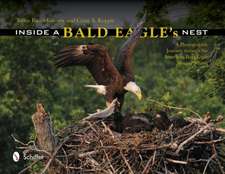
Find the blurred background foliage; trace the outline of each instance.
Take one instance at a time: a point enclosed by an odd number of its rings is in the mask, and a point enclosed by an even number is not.
[[[76,123],[80,119],[90,113],[94,113],[96,109],[105,107],[104,98],[97,95],[94,91],[85,89],[84,84],[93,84],[95,83],[88,71],[82,67],[71,67],[64,69],[56,69],[53,62],[54,56],[60,49],[67,45],[93,43],[100,43],[108,47],[112,56],[115,57],[119,47],[123,44],[124,40],[112,38],[108,38],[103,40],[94,39],[90,40],[69,40],[56,38],[20,37],[0,37],[0,138],[0,173],[10,174],[18,172],[24,167],[25,163],[22,159],[17,163],[12,162],[12,154],[16,149],[15,145],[11,137],[11,133],[25,143],[32,137],[34,137],[31,116],[35,109],[35,103],[42,102],[50,113],[55,126],[56,131],[67,125]],[[194,114],[186,110],[180,109],[169,109],[156,103],[158,102],[164,105],[174,106],[178,108],[188,108],[202,115],[207,112],[211,112],[213,117],[225,113],[225,62],[224,37],[215,37],[167,39],[162,40],[158,39],[146,39],[141,41],[134,51],[134,65],[136,81],[141,87],[145,96],[144,100],[140,102],[131,94],[127,94],[124,107],[123,112],[148,112],[154,110],[167,109],[172,115],[189,116]],[[179,18],[174,21],[166,16],[171,12],[167,10],[172,8],[172,12],[178,8],[173,6],[177,1],[172,2],[160,1],[147,1],[144,3],[143,10],[136,14],[138,18],[142,16],[144,11],[148,12],[146,25],[164,26],[168,24],[174,27],[209,27],[224,28],[224,19],[225,12],[220,9],[225,7],[218,1],[207,2],[205,1],[190,1],[184,2],[189,4],[189,14],[184,18]],[[165,58],[167,48],[174,48],[178,42],[191,43],[207,43],[209,46],[209,50],[206,54],[201,56],[207,56],[206,61],[196,61],[188,63],[179,62],[175,59],[169,60]],[[49,15],[55,13],[51,8],[52,2],[48,1],[38,4],[32,0],[30,5],[32,10],[27,11],[23,9],[23,5],[18,5],[15,0],[14,4],[1,3],[0,7],[2,12],[1,17],[7,18],[6,26],[10,27],[14,27],[15,17],[22,15],[25,17],[39,16],[44,5]],[[26,0],[22,2],[26,5]],[[215,16],[219,18],[216,21]]]

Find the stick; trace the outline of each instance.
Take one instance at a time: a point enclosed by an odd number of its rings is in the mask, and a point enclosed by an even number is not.
[[[143,169],[142,174],[146,174],[149,173],[150,164],[153,159],[153,156],[151,156],[148,161],[144,168],[144,171]]]
[[[204,169],[203,174],[205,174],[208,166],[210,162],[215,156],[215,154],[213,154],[208,160],[206,164]]]
[[[15,142],[20,144],[24,146],[25,146],[29,145],[22,142],[15,138],[15,137],[12,133],[11,136]]]
[[[189,108],[177,107],[163,104],[153,99],[148,98],[147,100],[151,102],[155,103],[161,106],[171,109],[181,110],[185,110],[192,113],[200,118],[201,118],[201,115],[194,111]]]
[[[52,155],[45,167],[40,174],[44,174],[46,171],[50,166],[50,165],[52,162],[57,153],[62,146],[68,139],[68,138],[69,137],[65,138],[63,142],[58,146]],[[57,168],[56,170],[55,168],[56,171],[54,171],[52,172],[56,172],[52,174],[58,173],[57,172]],[[50,171],[53,171],[52,170],[51,168]],[[60,172],[59,170],[58,172]]]
[[[78,155],[79,158],[85,158],[83,157],[94,155],[98,153],[99,151],[100,150],[95,150],[93,151],[87,152],[79,154]]]
[[[103,149],[103,151],[109,164],[111,169],[112,169],[113,173],[115,174],[116,172],[111,162],[110,161],[110,160],[104,148]],[[101,145],[103,148],[103,142],[100,140]]]
[[[225,129],[221,128],[217,128],[215,129],[217,132],[224,133],[225,133]]]
[[[177,149],[175,153],[178,154],[185,144],[186,144],[200,134],[207,128],[209,127],[207,126],[204,127],[200,129],[200,130],[190,137],[180,144]]]
[[[107,126],[106,125],[103,121],[101,122],[105,129],[106,129],[113,139],[114,141],[115,137],[113,133],[109,127]]]
[[[165,159],[169,162],[170,162],[178,164],[184,164],[185,165],[189,163],[185,161],[176,160],[168,158]]]
[[[134,173],[130,165],[127,160],[123,154],[121,150],[120,149],[120,153],[124,161],[130,172],[130,174],[134,174]]]
[[[197,141],[193,143],[197,144],[212,144],[219,143],[225,140],[225,138],[221,139],[219,139],[208,141]]]
[[[41,160],[37,160],[35,161],[34,161],[28,166],[19,172],[18,174],[22,174],[32,167],[34,165],[39,161]]]

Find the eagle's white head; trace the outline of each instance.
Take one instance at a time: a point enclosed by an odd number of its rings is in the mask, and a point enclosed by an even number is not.
[[[142,93],[140,88],[135,82],[131,81],[127,83],[124,87],[124,89],[130,92],[131,92],[136,95],[139,100],[143,99],[142,98]]]

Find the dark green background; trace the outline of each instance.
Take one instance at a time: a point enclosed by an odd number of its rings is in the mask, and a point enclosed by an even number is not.
[[[36,102],[42,102],[50,113],[52,117],[56,131],[67,125],[76,123],[76,121],[99,108],[104,108],[104,98],[97,95],[94,91],[85,89],[84,84],[93,84],[95,83],[88,71],[82,67],[62,69],[56,69],[53,62],[54,55],[62,48],[66,45],[91,43],[100,43],[109,48],[110,54],[114,57],[118,49],[125,40],[122,40],[110,38],[102,40],[84,40],[49,38],[0,37],[0,173],[9,174],[18,172],[26,166],[23,160],[15,164],[12,159],[12,153],[16,150],[16,146],[12,139],[11,134],[20,139],[21,141],[26,142],[34,137],[31,116],[35,109]],[[207,112],[211,112],[213,117],[225,113],[225,63],[224,38],[213,36],[214,37],[194,38],[180,38],[175,40],[171,38],[166,39],[142,40],[136,48],[134,52],[134,65],[136,81],[141,87],[145,96],[143,101],[138,101],[132,94],[127,94],[124,107],[122,112],[146,112],[152,109],[155,110],[164,109],[151,101],[155,100],[162,103],[162,104],[188,108],[202,115]],[[147,1],[143,3],[143,8],[137,15],[138,20],[147,10],[147,20],[146,25],[157,26],[169,26],[185,28],[191,28],[195,27],[204,28],[224,28],[225,24],[225,18],[224,3],[217,1],[186,1],[190,6],[190,12],[188,16],[174,22],[164,17],[166,13],[166,6],[171,3],[159,0],[157,1]],[[5,21],[6,27],[18,27],[15,21],[15,17],[39,17],[42,12],[46,11],[53,16],[56,12],[51,1],[47,1],[40,3],[31,0],[31,11],[24,10],[24,6],[27,2],[20,3],[6,1],[0,3],[1,16]],[[186,63],[174,60],[166,60],[164,56],[167,48],[173,48],[176,42],[195,43],[206,43],[210,46],[208,53],[199,56],[209,57],[204,61],[197,61]],[[183,117],[193,115],[186,110],[182,110],[170,109],[171,114],[175,114]],[[210,54],[216,49],[215,44],[220,44],[215,56]],[[29,24],[23,27],[36,27]]]

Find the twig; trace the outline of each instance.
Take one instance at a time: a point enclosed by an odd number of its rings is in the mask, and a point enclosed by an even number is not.
[[[93,155],[99,152],[98,150],[94,150],[94,151],[87,152],[79,154],[78,157],[80,158],[84,158],[84,157]]]
[[[202,142],[198,141],[193,142],[196,144],[212,144],[219,143],[225,140],[225,138],[221,139],[220,139],[208,141],[200,141]]]
[[[181,143],[178,147],[175,153],[178,154],[185,144],[186,144],[190,141],[194,139],[194,138],[200,134],[206,129],[209,127],[207,126],[205,126],[202,128],[197,132]]]
[[[18,174],[22,174],[28,170],[32,168],[31,167],[37,163],[37,162],[41,160],[39,159],[34,161],[31,163],[31,164],[19,172]]]
[[[215,128],[215,130],[221,133],[225,133],[225,129],[221,128]]]
[[[127,160],[123,154],[121,150],[120,149],[120,153],[124,161],[130,172],[130,174],[134,174],[134,173],[130,165]]]
[[[52,155],[45,167],[40,174],[44,174],[50,165],[57,153],[62,146],[68,139],[68,138],[69,137],[65,138],[63,142],[58,146]]]
[[[148,98],[147,100],[151,102],[155,103],[161,106],[171,109],[181,110],[185,110],[192,113],[200,118],[201,118],[201,115],[194,111],[189,108],[177,107],[164,104],[161,103],[153,99]]]
[[[106,125],[103,121],[101,123],[104,127],[109,133],[112,137],[114,140],[115,138],[115,137],[113,133],[109,127],[107,126]]]
[[[214,159],[217,161],[221,174],[225,174],[224,168],[221,164],[221,162],[217,159],[219,158]]]
[[[48,152],[47,151],[36,148],[34,149],[29,146],[27,147],[18,147],[16,148],[26,150],[38,153],[44,154],[51,157],[51,154]]]
[[[186,161],[174,160],[175,159],[166,158],[167,161],[170,162],[178,164],[184,164],[185,165],[189,163]]]
[[[139,150],[154,150],[168,148],[172,148],[172,150],[174,146],[177,146],[175,142],[171,142],[173,143],[165,144],[161,145],[161,146],[153,144],[147,145],[149,144],[145,144],[141,145]]]
[[[91,123],[92,122],[87,121],[89,122],[87,122],[92,130],[98,135],[98,131],[95,129]]]
[[[104,148],[103,149],[103,151],[109,164],[111,169],[112,169],[113,173],[117,173],[116,172],[111,162],[110,161],[110,160]],[[100,140],[101,145],[103,148],[103,142]]]
[[[210,162],[215,156],[217,154],[213,154],[208,160],[206,164],[204,169],[203,174],[205,174],[205,173]]]
[[[67,174],[69,173],[68,168],[68,157],[66,152],[64,148],[62,148],[62,150],[65,156],[66,162],[66,166]]]
[[[24,146],[28,146],[29,145],[22,142],[15,138],[13,134],[11,134],[11,136],[15,142],[20,144]]]
[[[151,156],[148,161],[144,168],[144,171],[143,169],[142,174],[146,174],[149,173],[150,165],[151,161],[153,161],[153,156]]]
[[[152,166],[154,165],[155,161],[155,159],[157,151],[155,150],[153,155]]]

